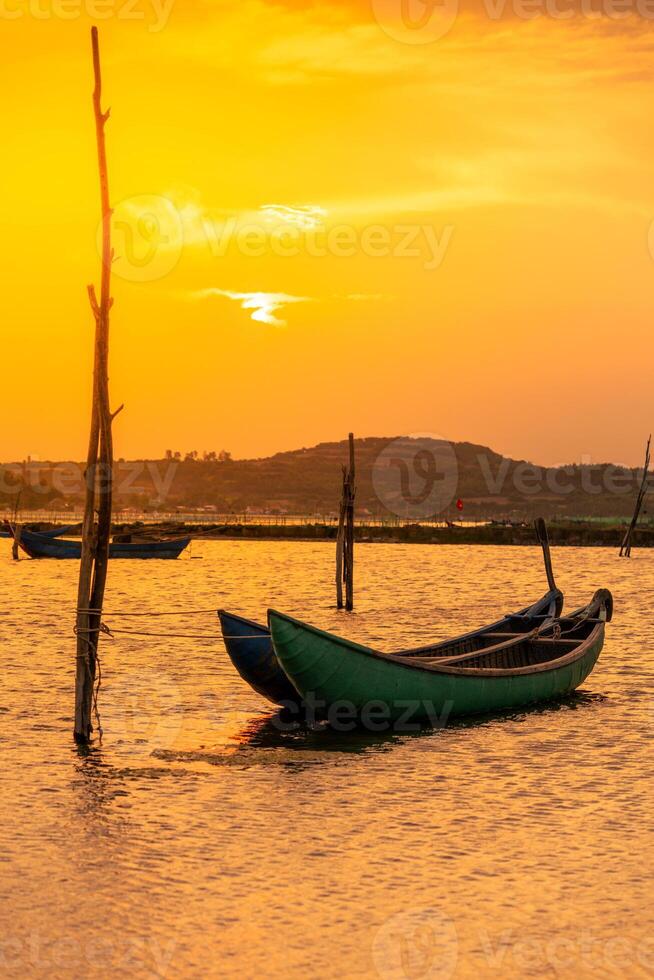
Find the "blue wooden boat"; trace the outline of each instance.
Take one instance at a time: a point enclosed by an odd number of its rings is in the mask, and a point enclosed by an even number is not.
[[[20,532],[18,544],[30,558],[76,559],[81,560],[82,542],[49,537],[22,528]],[[190,543],[191,537],[165,541],[136,543],[110,543],[109,554],[110,559],[177,559]]]
[[[219,609],[219,615],[223,637],[228,654],[241,677],[259,694],[275,704],[297,703],[302,698],[285,674],[274,650],[269,629],[259,624]],[[514,634],[527,633],[549,620],[559,617],[562,612],[564,597],[557,588],[548,591],[541,599],[516,613],[508,615],[493,623],[458,637],[457,642],[463,645],[480,640],[487,633],[510,632]],[[424,647],[407,649],[394,653],[395,658],[425,656],[437,647],[433,644]]]
[[[227,652],[241,677],[260,695],[275,704],[298,703],[301,699],[295,687],[285,674],[274,650],[269,629],[265,626],[220,609],[218,613]],[[542,518],[535,521],[536,534],[543,551],[545,569],[549,588],[543,597],[517,613],[503,617],[496,622],[472,631],[457,639],[460,644],[472,646],[483,641],[484,634],[509,631],[514,634],[526,633],[560,616],[563,608],[564,596],[557,588],[553,571],[546,525]],[[397,657],[426,656],[435,648],[433,644],[425,647],[396,652]]]
[[[260,695],[275,704],[294,704],[298,702],[297,692],[281,669],[273,649],[270,632],[268,628],[245,618],[229,613],[224,610],[218,611],[225,646],[232,663],[242,678]]]
[[[56,528],[46,531],[37,532],[45,537],[52,538],[57,538],[62,537],[73,530],[78,525],[71,525],[63,527]],[[6,524],[0,528],[0,538],[4,538],[11,539],[13,536],[9,525]]]
[[[47,531],[36,532],[34,533],[39,533],[46,537],[53,538],[58,538],[63,537],[67,534],[71,532],[77,525],[71,525],[59,528],[55,528]]]

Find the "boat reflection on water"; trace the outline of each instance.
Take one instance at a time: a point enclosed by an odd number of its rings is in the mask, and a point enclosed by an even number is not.
[[[322,721],[309,724],[298,722],[296,713],[283,709],[267,717],[253,719],[244,726],[233,739],[238,746],[245,748],[253,748],[286,749],[290,751],[360,753],[388,748],[399,741],[402,736],[392,730],[384,732],[371,732],[358,725],[348,732]]]
[[[607,699],[602,695],[581,690],[551,702],[535,704],[518,710],[507,710],[472,717],[456,718],[437,727],[425,722],[417,722],[410,730],[398,730],[390,723],[387,731],[371,731],[359,724],[347,731],[341,726],[322,721],[307,724],[298,721],[297,712],[281,709],[275,713],[250,719],[239,730],[232,733],[230,740],[232,746],[245,749],[257,748],[284,749],[291,751],[362,753],[387,750],[408,739],[441,737],[449,730],[475,729],[525,721],[527,718],[559,711],[588,710],[600,705]]]

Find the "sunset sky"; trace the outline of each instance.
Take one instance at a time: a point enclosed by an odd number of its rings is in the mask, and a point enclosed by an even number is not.
[[[0,7],[3,151],[0,317],[4,366],[0,459],[83,457],[87,440],[93,324],[85,284],[99,279],[97,170],[91,99],[90,24],[99,25],[104,75],[111,191],[115,214],[111,376],[113,402],[127,406],[115,426],[116,454],[124,457],[225,448],[241,458],[347,437],[427,433],[486,444],[507,455],[552,464],[590,458],[638,464],[654,420],[654,262],[648,245],[654,212],[653,16],[590,16],[602,6],[530,1],[543,16],[526,19],[517,4],[488,0],[456,9],[452,0],[434,10],[415,0],[416,27],[402,23],[400,0],[283,3],[258,0],[102,0],[3,0]]]

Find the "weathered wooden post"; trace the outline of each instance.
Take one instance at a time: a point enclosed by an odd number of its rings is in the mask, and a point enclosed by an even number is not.
[[[346,525],[345,536],[345,580],[346,600],[345,605],[346,611],[352,611],[354,604],[354,510],[356,489],[355,482],[355,468],[354,435],[349,433],[349,469],[347,481],[347,495],[345,521]]]
[[[620,557],[625,557],[629,558],[631,555],[631,537],[637,525],[644,500],[648,490],[648,481],[650,458],[651,433],[646,446],[645,460],[642,481],[637,496],[634,512],[632,519],[623,539],[620,551]]]
[[[337,609],[343,609],[344,555],[345,520],[346,504],[346,488],[347,474],[346,467],[342,466],[342,492],[339,510],[339,521],[337,535],[336,560],[336,575]]]
[[[93,100],[99,172],[102,224],[102,257],[100,297],[99,302],[92,284],[87,288],[95,322],[95,350],[91,425],[85,475],[86,495],[82,534],[82,552],[79,578],[76,628],[77,644],[74,737],[79,744],[87,744],[91,736],[101,619],[108,566],[109,541],[111,528],[113,461],[112,422],[117,412],[112,415],[109,402],[108,358],[109,348],[109,313],[113,302],[110,295],[111,266],[113,259],[111,244],[111,217],[105,139],[105,127],[111,111],[103,113],[101,105],[102,87],[100,58],[97,27],[91,31],[94,78]]]
[[[547,528],[545,521],[541,518],[537,518],[534,523],[537,537],[542,549],[547,579],[550,591],[557,591],[557,587],[553,571],[549,540]]]
[[[343,478],[337,537],[336,562],[336,575],[337,605],[339,609],[343,608],[343,582],[345,586],[345,607],[347,611],[353,611],[354,547],[354,503],[356,490],[355,485],[355,469],[354,436],[350,432],[349,437],[349,468],[344,466],[342,470]]]
[[[18,519],[20,508],[20,502],[23,490],[22,486],[17,495],[14,508],[13,519],[13,524],[12,557],[14,561],[20,561],[19,550],[22,531],[22,526],[18,523]]]

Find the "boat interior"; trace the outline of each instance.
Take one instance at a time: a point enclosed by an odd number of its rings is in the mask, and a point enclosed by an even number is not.
[[[505,668],[529,666],[557,659],[569,653],[586,640],[601,620],[590,618],[564,618],[554,621],[545,616],[537,617],[517,617],[509,618],[503,631],[491,631],[459,638],[446,643],[404,652],[400,655],[402,659],[424,666],[448,665],[475,668]],[[541,635],[534,635],[534,631],[540,627],[543,631]],[[529,624],[527,629],[523,628],[525,621]]]

